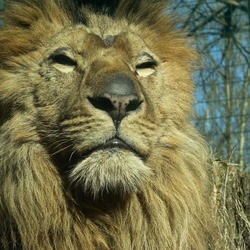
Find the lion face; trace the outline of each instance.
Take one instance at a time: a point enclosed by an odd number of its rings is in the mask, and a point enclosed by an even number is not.
[[[138,190],[153,175],[157,172],[153,167],[155,147],[161,145],[173,147],[173,140],[161,142],[166,134],[173,134],[187,119],[192,100],[192,86],[189,79],[190,74],[182,62],[182,58],[171,61],[171,54],[178,53],[173,50],[175,41],[169,43],[163,54],[160,46],[155,46],[159,39],[154,30],[144,30],[143,26],[137,25],[129,25],[123,20],[113,20],[107,16],[89,16],[89,26],[77,24],[51,30],[41,46],[34,52],[30,52],[29,73],[23,71],[21,79],[26,79],[22,83],[23,88],[28,90],[30,96],[19,98],[28,100],[25,104],[36,124],[35,129],[44,147],[65,181],[67,187],[81,189],[82,193],[95,198],[104,193],[125,195]],[[27,63],[27,54],[24,58],[19,57]]]
[[[129,33],[119,32],[115,35],[107,35],[101,36],[82,26],[66,29],[55,36],[44,53],[43,60],[38,70],[40,81],[35,83],[35,105],[41,126],[38,130],[56,165],[62,172],[67,173],[67,182],[81,187],[85,193],[90,193],[94,198],[104,192],[112,192],[124,194],[137,190],[144,181],[148,178],[152,171],[145,163],[152,147],[153,137],[158,136],[153,131],[156,125],[153,121],[154,115],[150,98],[145,91],[145,85],[153,84],[157,76],[158,57],[149,49],[139,36],[133,36]],[[138,42],[144,46],[136,46]]]

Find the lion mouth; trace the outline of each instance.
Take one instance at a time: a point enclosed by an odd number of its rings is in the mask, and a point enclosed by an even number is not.
[[[125,143],[125,142],[120,139],[116,137],[108,141],[104,144],[99,146],[94,150],[101,150],[111,148],[116,148],[114,147],[121,148],[129,150],[132,150],[132,148]]]
[[[120,149],[129,151],[136,155],[140,158],[143,158],[138,151],[129,145],[121,139],[117,137],[113,137],[113,138],[109,140],[102,144],[100,144],[90,149],[86,150],[83,152],[79,152],[72,150],[69,151],[64,153],[62,152],[55,154],[52,153],[52,159],[55,164],[60,167],[60,169],[68,170],[73,168],[80,162],[91,156],[94,153],[99,151],[103,151],[107,150],[111,153],[116,151]],[[74,153],[71,152],[73,151]]]
[[[118,148],[128,150],[133,152],[138,155],[138,152],[136,151],[125,142],[119,138],[118,137],[114,137],[103,144],[97,146],[92,149],[87,151],[82,154],[82,159],[84,159],[91,155],[94,152],[101,150],[105,150]]]

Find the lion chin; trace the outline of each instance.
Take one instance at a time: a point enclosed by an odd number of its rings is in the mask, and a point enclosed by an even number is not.
[[[141,186],[144,181],[152,174],[152,170],[144,164],[142,160],[134,153],[128,150],[117,147],[114,147],[109,149],[99,150],[92,153],[73,168],[70,173],[70,179],[71,185],[79,187],[82,189],[83,194],[87,194],[94,199],[102,197],[104,193],[108,195],[116,195],[123,197],[132,192],[136,192]]]

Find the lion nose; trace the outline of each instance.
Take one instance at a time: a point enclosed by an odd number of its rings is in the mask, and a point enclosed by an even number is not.
[[[115,74],[110,78],[105,87],[101,95],[93,98],[89,98],[90,101],[95,108],[102,110],[108,113],[111,117],[116,127],[120,124],[121,120],[130,112],[137,110],[142,102],[139,98],[136,92],[134,81],[128,76],[124,74]]]

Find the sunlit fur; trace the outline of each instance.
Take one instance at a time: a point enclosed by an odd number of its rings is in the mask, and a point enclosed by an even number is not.
[[[57,0],[20,0],[7,2],[5,10],[2,14],[5,23],[0,29],[0,223],[1,249],[70,249],[165,250],[210,249],[213,231],[210,198],[210,185],[207,162],[207,150],[205,144],[191,123],[193,98],[192,72],[197,60],[196,54],[189,46],[184,34],[175,30],[175,23],[165,14],[165,2],[122,0],[116,10],[107,7],[102,11],[94,6],[81,6]],[[119,72],[125,73],[134,80],[137,92],[142,101],[140,107],[126,116],[116,130],[111,118],[105,111],[95,108],[88,97],[98,96],[110,75]],[[117,148],[94,150],[115,136],[119,136],[132,150]],[[148,70],[136,67],[141,52],[148,52],[158,64]],[[52,55],[57,49],[66,47],[70,65],[55,62]],[[110,36],[115,36],[114,40],[103,40]]]

